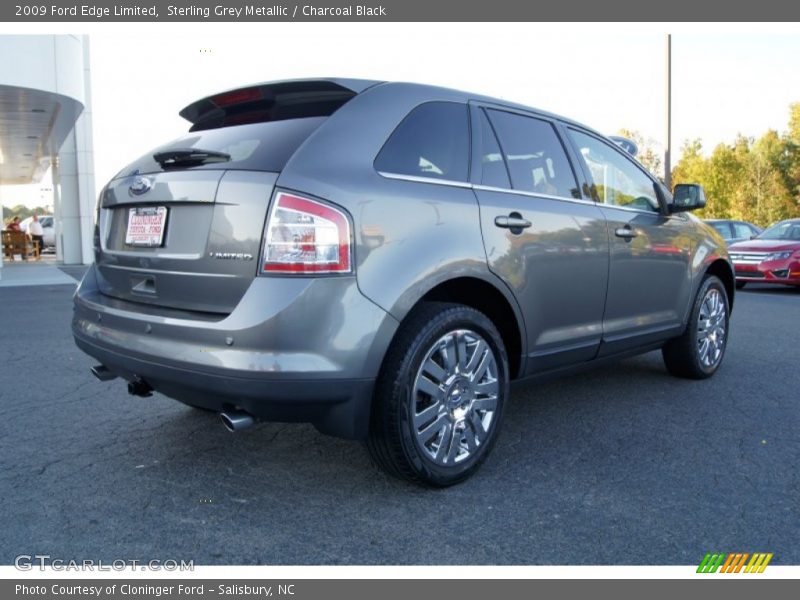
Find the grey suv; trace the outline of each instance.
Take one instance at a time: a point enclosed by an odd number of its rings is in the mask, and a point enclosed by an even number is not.
[[[423,85],[330,79],[273,82],[230,91],[196,101],[179,113],[193,124],[188,134],[147,154],[122,170],[99,194],[94,263],[76,292],[73,331],[77,346],[100,362],[92,371],[102,380],[124,377],[132,394],[146,396],[155,390],[194,407],[219,412],[228,429],[239,430],[260,420],[311,422],[323,433],[364,440],[376,463],[394,475],[434,485],[449,485],[467,478],[485,459],[497,437],[511,380],[530,378],[661,348],[668,371],[691,379],[712,376],[724,357],[735,278],[721,237],[687,211],[705,204],[700,186],[676,186],[674,195],[612,141],[570,120],[492,98]]]

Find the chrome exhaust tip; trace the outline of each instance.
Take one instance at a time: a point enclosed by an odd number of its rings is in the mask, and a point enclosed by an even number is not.
[[[91,373],[100,381],[110,381],[118,377],[104,365],[100,364],[101,365],[96,365],[90,368]]]
[[[251,427],[255,422],[254,417],[250,414],[244,411],[238,410],[232,410],[219,413],[220,418],[227,431],[234,432]]]

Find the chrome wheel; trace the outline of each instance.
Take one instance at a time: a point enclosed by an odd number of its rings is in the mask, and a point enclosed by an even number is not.
[[[493,424],[498,402],[499,387],[497,362],[494,352],[482,336],[472,330],[460,329],[448,333],[437,340],[428,351],[416,376],[411,398],[412,427],[416,444],[423,453],[440,466],[452,466],[471,457],[486,440]]]
[[[726,305],[719,290],[711,287],[704,297],[700,307],[697,325],[697,350],[699,359],[704,368],[714,367],[721,359],[725,347],[726,337]]]

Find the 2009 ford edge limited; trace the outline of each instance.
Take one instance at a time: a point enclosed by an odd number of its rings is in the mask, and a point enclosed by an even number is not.
[[[259,421],[308,421],[325,433],[365,441],[377,464],[394,475],[438,486],[462,481],[478,468],[497,439],[510,382],[661,348],[668,371],[682,377],[705,378],[715,373],[724,357],[735,284],[724,241],[688,211],[705,205],[702,187],[686,184],[671,192],[611,140],[570,120],[492,98],[417,84],[332,79],[273,82],[230,91],[199,100],[179,113],[192,123],[189,133],[128,165],[101,191],[95,235],[95,262],[76,291],[73,330],[77,346],[100,362],[92,371],[102,380],[124,377],[132,394],[148,395],[154,390],[193,406],[218,412],[232,431]]]

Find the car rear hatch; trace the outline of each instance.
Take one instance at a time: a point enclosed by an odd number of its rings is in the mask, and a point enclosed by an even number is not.
[[[262,237],[270,202],[279,173],[297,148],[341,105],[374,82],[343,80],[317,80],[273,83],[235,90],[200,100],[181,111],[181,115],[193,123],[190,133],[149,153],[122,170],[101,193],[95,243],[96,262],[102,294],[122,300],[173,309],[225,315],[231,313],[259,271]]]

